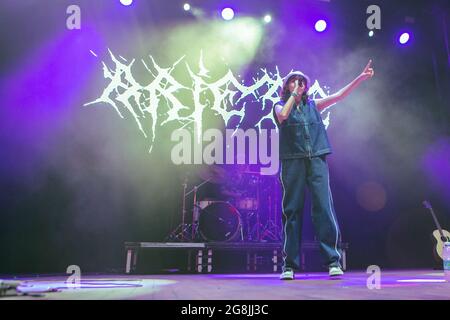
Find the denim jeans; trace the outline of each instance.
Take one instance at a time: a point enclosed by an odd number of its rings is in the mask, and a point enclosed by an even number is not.
[[[310,190],[312,198],[311,216],[317,238],[320,244],[320,248],[323,255],[328,266],[341,266],[340,262],[342,254],[340,247],[340,233],[334,208],[332,196],[329,181],[329,172],[326,155],[310,158],[299,158],[284,160],[281,161],[280,177],[283,191],[282,205],[283,239],[283,270],[290,268],[295,270],[299,269],[301,234],[306,186]]]

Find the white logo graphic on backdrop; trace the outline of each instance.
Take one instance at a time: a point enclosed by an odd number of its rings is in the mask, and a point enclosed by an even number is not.
[[[256,129],[261,130],[263,121],[269,121],[276,127],[272,112],[272,105],[279,100],[278,92],[284,78],[280,76],[277,66],[274,73],[268,72],[265,68],[260,70],[261,76],[253,78],[253,83],[248,86],[244,85],[242,80],[238,80],[230,69],[221,78],[214,81],[210,80],[209,70],[204,66],[202,52],[200,55],[197,74],[186,62],[185,69],[192,83],[186,84],[181,83],[171,74],[184,58],[183,56],[171,66],[166,68],[159,66],[151,55],[147,60],[141,59],[140,64],[150,75],[153,79],[149,84],[140,84],[133,75],[133,68],[137,67],[136,58],[129,61],[121,56],[117,57],[108,49],[112,63],[112,67],[102,60],[104,78],[109,81],[99,98],[85,104],[85,106],[101,103],[105,103],[113,107],[120,117],[124,119],[124,113],[130,114],[134,120],[141,134],[150,141],[149,153],[152,149],[157,135],[157,128],[172,123],[177,124],[179,129],[196,127],[194,134],[197,142],[201,142],[203,131],[202,127],[204,111],[208,108],[223,120],[228,129],[231,117],[238,117],[239,122],[234,129],[239,129],[249,111],[250,106],[256,106],[258,112],[264,114],[254,125]],[[327,95],[316,80],[311,86],[308,93],[313,96],[323,97]],[[178,94],[189,95],[193,102],[186,106],[179,98]],[[328,110],[324,123],[327,128],[330,113]],[[96,57],[96,52],[90,51]]]

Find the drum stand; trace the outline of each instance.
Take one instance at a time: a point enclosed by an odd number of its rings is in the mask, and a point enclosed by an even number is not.
[[[258,209],[250,215],[256,215],[256,222],[251,229],[248,235],[248,240],[252,242],[259,242],[261,239],[261,232],[260,232],[262,225],[260,222]]]
[[[279,234],[279,227],[271,220],[269,220],[263,228],[264,230],[262,234],[261,239],[265,240],[269,240],[276,241],[281,240],[281,238]]]
[[[184,242],[193,241],[196,239],[198,231],[198,214],[196,214],[198,211],[198,206],[196,203],[197,192],[198,188],[210,181],[210,179],[204,181],[200,184],[194,187],[186,194],[187,184],[187,178],[183,184],[182,217],[182,221],[175,230],[170,233],[166,238],[166,241],[175,241]],[[194,203],[192,221],[191,225],[186,223],[186,198],[190,193],[194,193]]]
[[[256,197],[256,201],[257,205],[256,210],[255,209],[254,213],[256,216],[256,224],[252,227],[249,240],[252,241],[260,242],[262,238],[261,235],[261,228],[264,228],[260,221],[260,210],[261,206],[260,187],[261,181],[259,176],[257,182]]]
[[[281,241],[281,231],[279,226],[277,222],[278,220],[278,214],[277,205],[274,205],[273,200],[272,202],[272,197],[269,196],[269,203],[270,205],[269,212],[274,214],[269,215],[269,217],[266,224],[263,228],[261,239],[271,241]],[[277,202],[278,196],[277,198],[277,193],[275,193],[275,203],[279,203]]]

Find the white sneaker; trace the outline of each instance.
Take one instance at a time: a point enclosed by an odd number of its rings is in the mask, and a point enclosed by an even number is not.
[[[285,272],[284,270],[280,276],[280,279],[283,280],[293,280],[294,278],[294,271],[291,269],[286,269]]]
[[[340,267],[330,267],[329,270],[329,276],[333,277],[338,276],[342,276],[344,273]]]

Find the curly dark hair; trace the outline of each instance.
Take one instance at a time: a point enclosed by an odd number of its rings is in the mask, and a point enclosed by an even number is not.
[[[308,98],[307,92],[309,88],[309,81],[308,77],[299,72],[295,72],[288,76],[288,77],[283,84],[282,89],[281,87],[280,96],[284,103],[285,102],[289,99],[291,93],[289,89],[289,83],[293,80],[299,80],[299,85],[303,82],[305,86],[305,89],[302,95],[301,100],[303,104],[307,104]]]

